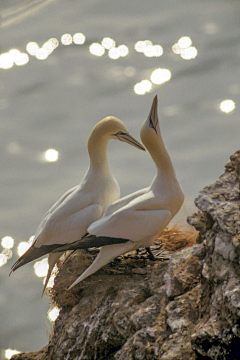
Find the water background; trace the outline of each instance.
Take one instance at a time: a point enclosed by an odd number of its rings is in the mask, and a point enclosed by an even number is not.
[[[138,139],[141,125],[148,114],[154,94],[159,94],[159,119],[163,137],[187,199],[194,199],[202,187],[212,182],[224,172],[224,166],[229,160],[229,156],[239,149],[240,41],[240,2],[235,0],[185,0],[113,1],[95,0],[86,1],[64,0],[25,0],[5,1],[0,2],[1,19],[0,42],[0,55],[14,48],[26,53],[26,45],[33,40],[41,46],[50,38],[57,38],[60,44],[46,60],[39,60],[29,54],[29,62],[23,65],[0,70],[0,147],[1,151],[0,164],[0,217],[1,221],[0,239],[7,235],[14,237],[13,257],[0,269],[0,295],[0,359],[4,359],[4,349],[10,348],[22,351],[36,351],[48,343],[48,332],[52,329],[47,314],[49,304],[47,299],[41,299],[42,279],[34,275],[33,264],[29,264],[20,269],[9,278],[10,267],[17,258],[17,244],[33,235],[45,212],[66,190],[80,182],[88,167],[87,140],[93,126],[105,116],[113,115],[124,121],[130,133]],[[123,196],[148,185],[155,174],[155,168],[149,155],[123,143],[111,141],[109,145],[109,158],[112,169],[120,185]],[[116,46],[124,44],[129,48],[129,54],[116,60],[109,58],[107,52],[102,56],[95,56],[88,51],[91,43],[100,43],[104,37],[110,37],[116,41]],[[149,80],[153,69],[164,68],[171,70],[171,80],[161,85],[152,85],[152,90],[144,95],[135,94],[134,86],[143,80]],[[185,60],[172,51],[172,47],[183,36],[189,36],[198,53],[194,60]],[[163,46],[163,56],[149,58],[133,49],[138,40],[148,40]],[[73,35],[79,31],[87,37],[83,45],[61,45],[61,37],[66,33]],[[55,162],[42,161],[44,152],[51,147],[59,151],[59,160]],[[220,103],[228,98],[235,103],[235,109],[227,114],[220,110]]]

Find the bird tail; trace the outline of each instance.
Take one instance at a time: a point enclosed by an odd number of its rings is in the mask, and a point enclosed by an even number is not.
[[[48,257],[48,262],[49,266],[47,275],[45,280],[44,287],[42,293],[42,298],[44,294],[44,293],[50,278],[52,273],[52,271],[55,265],[58,261],[59,259],[62,255],[62,253],[52,254],[51,252]]]
[[[130,251],[135,247],[133,243],[133,242],[128,241],[127,243],[123,244],[117,244],[113,246],[106,246],[102,247],[99,253],[94,261],[83,273],[68,289],[69,290],[77,284],[85,279],[113,260],[116,257]]]
[[[69,250],[86,249],[94,247],[100,247],[108,245],[119,244],[125,243],[131,241],[127,239],[118,238],[114,238],[102,236],[98,237],[94,235],[89,234],[72,243],[61,246],[58,248],[53,250],[52,252],[55,253]]]
[[[57,248],[61,245],[60,244],[50,245],[44,245],[38,248],[34,246],[34,243],[19,259],[15,262],[11,268],[11,271],[9,275],[20,267],[28,263],[45,255],[51,252],[52,252],[52,250]]]

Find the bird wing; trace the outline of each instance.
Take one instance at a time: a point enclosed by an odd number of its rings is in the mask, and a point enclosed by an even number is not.
[[[44,245],[53,245],[58,244],[60,245],[73,242],[77,240],[83,236],[87,231],[88,226],[93,222],[99,219],[102,215],[103,210],[101,204],[92,204],[80,210],[69,214],[65,210],[63,214],[59,213],[53,214],[46,223],[35,243],[35,247],[40,247]]]
[[[139,247],[149,245],[149,240],[153,240],[162,232],[169,222],[172,216],[170,211],[166,209],[152,210],[138,210],[132,211],[128,209],[109,217],[108,220],[101,219],[90,226],[95,229],[91,232],[96,234],[94,235],[89,235],[80,241],[74,243],[72,249],[74,249],[74,245],[78,245],[87,238],[91,238],[92,244],[94,246],[99,243],[99,241],[104,240],[105,242],[101,248],[99,253],[94,261],[83,273],[69,288],[70,289],[78,283],[82,281],[118,256],[130,251],[135,250]],[[124,241],[123,237],[124,237],[133,241]],[[106,236],[102,237],[103,232]]]
[[[88,226],[93,222],[100,218],[102,214],[102,209],[101,205],[97,204],[93,204],[88,206],[84,209],[77,212],[73,214],[66,219],[62,219],[56,220],[54,217],[47,221],[39,236],[28,250],[16,261],[12,267],[12,271],[14,271],[23,265],[28,263],[46,254],[51,252],[55,249],[62,245],[75,241],[83,236],[86,232]]]
[[[171,212],[167,209],[153,209],[137,210],[130,208],[126,207],[122,209],[107,217],[99,219],[99,220],[91,224],[88,229],[89,233],[98,237],[103,236],[113,238],[128,239],[135,242],[142,241],[149,239],[153,237],[157,237],[164,229],[168,224],[172,217]]]
[[[44,226],[49,219],[53,212],[69,197],[79,186],[79,185],[76,186],[70,189],[64,194],[61,196],[59,200],[54,203],[54,204],[47,212],[44,216],[36,231],[35,235],[35,239],[37,239],[39,235],[44,227]]]
[[[125,206],[131,202],[131,201],[148,192],[149,190],[149,188],[144,188],[126,196],[120,199],[115,201],[113,204],[109,205],[105,212],[103,216],[105,217],[110,215],[117,211],[119,209]]]

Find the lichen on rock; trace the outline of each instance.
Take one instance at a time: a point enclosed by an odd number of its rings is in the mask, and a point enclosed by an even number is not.
[[[176,229],[172,230],[168,229],[162,234],[163,249],[159,243],[154,244],[153,251],[158,257],[158,261],[150,261],[143,250],[137,255],[133,253],[120,257],[69,291],[66,289],[93,260],[96,255],[95,248],[88,252],[78,251],[73,255],[60,267],[53,289],[50,294],[52,303],[61,308],[60,314],[54,325],[53,332],[48,345],[38,352],[18,354],[11,358],[15,360],[25,359],[108,360],[166,360],[229,359],[231,353],[240,341],[240,197],[239,187],[240,177],[240,151],[232,155],[223,175],[214,183],[204,188],[195,200],[198,212],[188,217],[188,223],[199,231],[196,244],[192,245],[194,241],[187,241],[187,236]],[[171,241],[166,244],[167,237]],[[174,250],[174,240],[177,246]]]

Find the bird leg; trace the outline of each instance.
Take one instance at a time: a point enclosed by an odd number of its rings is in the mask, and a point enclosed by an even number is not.
[[[151,247],[145,247],[145,248],[149,255],[149,259],[153,261],[155,261],[156,260],[150,248]]]

